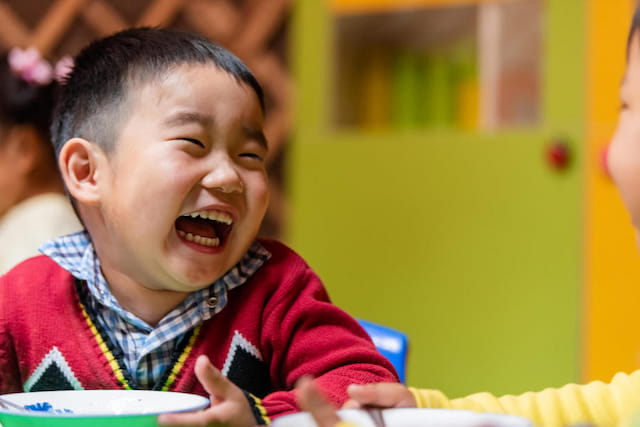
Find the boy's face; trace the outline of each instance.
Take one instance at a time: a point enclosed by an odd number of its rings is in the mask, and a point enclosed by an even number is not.
[[[219,278],[239,261],[256,236],[268,204],[268,186],[265,164],[267,149],[263,133],[263,114],[254,90],[212,65],[184,65],[168,72],[165,76],[152,83],[130,89],[130,106],[114,151],[104,162],[105,168],[98,180],[100,191],[98,238],[90,228],[105,276],[111,281],[123,277],[149,289],[189,292],[206,287]]]
[[[608,156],[608,166],[637,232],[640,230],[640,33],[636,33],[631,40],[629,48],[627,68],[621,88],[621,110],[616,131],[610,146]]]

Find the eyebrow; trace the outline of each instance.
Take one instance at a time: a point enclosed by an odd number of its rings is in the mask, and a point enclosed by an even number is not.
[[[192,123],[198,123],[203,125],[207,125],[213,123],[213,117],[195,112],[179,112],[168,117],[163,123],[165,125],[169,127],[182,125]]]
[[[256,140],[263,147],[268,150],[268,143],[266,138],[263,132],[250,126],[249,126],[244,125],[243,129],[247,135],[248,136],[252,139]]]

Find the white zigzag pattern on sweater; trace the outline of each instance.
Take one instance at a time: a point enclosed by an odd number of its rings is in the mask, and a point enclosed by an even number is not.
[[[229,352],[226,359],[221,372],[225,377],[228,376],[228,373],[236,354],[237,348],[241,348],[258,359],[258,360],[263,361],[263,358],[258,348],[253,345],[245,338],[244,338],[240,332],[236,330],[231,343]]]
[[[33,373],[27,380],[24,385],[24,390],[27,392],[31,391],[32,387],[39,382],[42,376],[52,364],[56,366],[75,390],[83,390],[84,388],[73,373],[73,371],[62,354],[55,345],[45,356]]]

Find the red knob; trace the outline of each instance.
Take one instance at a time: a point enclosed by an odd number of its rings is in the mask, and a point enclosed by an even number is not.
[[[546,157],[547,161],[551,167],[557,170],[562,170],[566,169],[569,165],[571,159],[571,155],[569,146],[566,142],[559,140],[553,140],[548,146],[546,152]]]

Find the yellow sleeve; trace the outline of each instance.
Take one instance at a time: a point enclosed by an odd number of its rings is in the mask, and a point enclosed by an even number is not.
[[[557,389],[549,388],[539,392],[528,392],[518,396],[509,395],[497,397],[489,393],[479,393],[456,399],[448,399],[441,391],[422,389],[410,389],[416,398],[417,406],[421,408],[440,408],[465,409],[486,412],[504,413],[529,418],[537,425],[546,427],[563,426],[582,423],[594,424],[600,427],[618,426],[640,410],[640,370],[631,374],[617,373],[609,384],[597,381],[585,385],[569,384]]]

